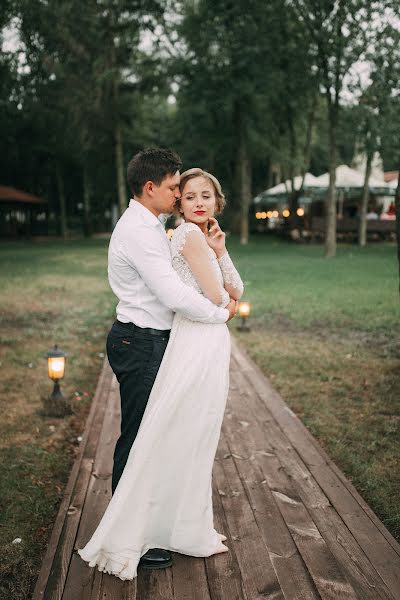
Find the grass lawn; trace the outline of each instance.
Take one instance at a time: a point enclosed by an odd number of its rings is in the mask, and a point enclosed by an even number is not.
[[[324,260],[321,246],[296,246],[258,236],[244,249],[233,238],[227,242],[245,281],[245,297],[252,302],[251,333],[238,335],[241,341],[294,411],[299,415],[394,535],[400,538],[399,411],[400,384],[399,307],[394,246],[379,244],[361,250],[352,246],[340,246],[336,259]],[[0,403],[0,457],[3,467],[0,477],[0,550],[3,560],[0,569],[0,596],[12,600],[30,599],[44,551],[79,441],[103,359],[105,334],[114,315],[115,299],[108,286],[106,272],[107,240],[94,240],[89,242],[47,243],[1,243],[0,248]],[[46,375],[45,352],[56,342],[68,353],[63,392],[73,398],[74,415],[62,420],[40,416],[41,397],[51,392],[52,386]],[[15,538],[22,538],[22,543],[11,544]],[[230,328],[236,333],[234,321]]]
[[[105,334],[113,317],[115,302],[108,285],[106,269],[107,241],[102,241],[33,244],[20,242],[0,244],[0,461],[2,465],[0,480],[0,551],[2,558],[0,570],[0,597],[9,600],[30,599],[51,530],[90,406],[103,360]],[[64,419],[44,418],[39,414],[42,407],[41,397],[52,392],[52,383],[47,376],[46,352],[55,342],[67,352],[66,375],[62,388],[65,395],[73,398],[74,415]],[[22,538],[21,543],[11,544],[17,538]]]

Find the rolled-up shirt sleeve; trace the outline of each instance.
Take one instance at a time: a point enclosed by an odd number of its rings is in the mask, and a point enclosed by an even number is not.
[[[184,284],[172,266],[169,252],[160,243],[159,231],[151,226],[146,228],[146,244],[141,244],[139,239],[130,239],[128,244],[124,244],[121,248],[127,261],[137,272],[152,292],[156,295],[160,302],[175,312],[180,313],[194,321],[209,323],[225,323],[229,317],[229,311],[215,305],[192,288]]]

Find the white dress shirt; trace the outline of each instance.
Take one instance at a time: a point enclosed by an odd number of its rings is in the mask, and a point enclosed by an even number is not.
[[[142,328],[152,328],[163,330],[171,328],[174,313],[179,312],[191,320],[209,323],[225,323],[230,315],[227,309],[218,307],[192,288],[184,284],[172,266],[170,244],[163,226],[159,219],[138,201],[131,199],[128,207],[119,220],[111,236],[108,255],[108,274],[110,286],[119,300],[116,311],[118,320],[124,322],[131,322]]]

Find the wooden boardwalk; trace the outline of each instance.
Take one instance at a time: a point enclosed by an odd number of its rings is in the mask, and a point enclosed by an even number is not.
[[[89,539],[109,500],[112,456],[119,425],[119,397],[117,384],[107,363],[103,367],[78,457],[74,465],[33,596],[33,600],[284,600],[354,600],[400,600],[400,547],[354,489],[272,387],[260,371],[233,340],[230,393],[214,470],[214,506],[216,529],[228,536],[229,553],[204,559],[174,554],[174,567],[160,571],[140,571],[137,580],[126,582],[89,568],[74,551]]]

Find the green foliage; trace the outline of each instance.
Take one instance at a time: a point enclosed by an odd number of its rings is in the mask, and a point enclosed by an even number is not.
[[[361,1],[317,4],[303,0],[242,3],[225,0],[127,2],[123,0],[47,2],[24,0],[4,3],[0,25],[19,29],[19,44],[14,52],[0,52],[0,67],[1,183],[25,189],[49,199],[51,213],[60,213],[58,171],[62,174],[70,222],[82,220],[81,206],[85,188],[91,221],[105,221],[104,214],[117,200],[116,135],[120,130],[124,165],[133,153],[147,145],[174,146],[181,154],[186,168],[197,164],[216,173],[229,197],[227,217],[234,221],[247,193],[247,199],[272,184],[270,167],[278,163],[284,179],[311,168],[317,175],[329,169],[329,122],[320,97],[323,91],[333,104],[343,102],[340,96],[346,74],[359,56],[371,64],[373,95],[353,81],[353,95],[362,99],[361,108],[342,106],[337,131],[338,162],[351,162],[354,148],[354,131],[365,129],[366,110],[370,111],[374,128],[380,132],[380,144],[386,168],[396,168],[397,126],[398,32],[390,19],[381,15],[392,3],[388,0],[373,2]],[[251,183],[243,188],[244,161]],[[370,28],[363,26],[371,16],[377,25]],[[129,195],[125,185],[121,195]]]

